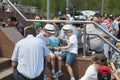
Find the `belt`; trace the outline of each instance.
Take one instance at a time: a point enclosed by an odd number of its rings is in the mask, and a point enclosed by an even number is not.
[[[103,53],[103,49],[102,51],[97,51],[90,49],[88,50],[93,51],[97,53]]]
[[[38,78],[39,77],[32,79],[31,79],[27,77],[26,77],[23,75],[17,70],[18,74],[19,75],[26,80],[37,80]]]

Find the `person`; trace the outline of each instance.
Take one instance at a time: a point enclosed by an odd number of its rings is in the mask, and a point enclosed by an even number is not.
[[[108,30],[110,33],[113,29],[111,24],[107,19],[109,15],[108,14],[104,14],[104,16],[103,16],[101,21],[103,22],[101,23],[104,23],[108,29]]]
[[[9,16],[7,19],[8,26],[12,27],[16,27],[17,30],[23,35],[24,35],[24,28],[23,24],[17,21],[16,17],[12,16]]]
[[[51,24],[55,27],[56,35],[57,36],[59,36],[60,30],[60,23],[53,23]]]
[[[39,34],[42,30],[42,26],[40,22],[36,22],[35,24],[36,34]]]
[[[83,44],[81,40],[83,33],[83,24],[75,23],[74,25],[77,31],[77,35],[78,43],[78,51],[79,53],[78,54],[82,52],[83,52]]]
[[[118,24],[115,23],[113,17],[114,16],[108,16],[107,20],[109,21],[112,27],[113,28],[112,33],[115,37],[117,36],[119,31]]]
[[[38,22],[34,22],[30,25],[36,28],[36,24],[40,24],[38,25],[42,26],[42,23],[37,21]],[[42,17],[38,16],[40,15],[35,15],[34,19],[37,20],[42,20]]]
[[[55,33],[55,29],[53,25],[49,24],[46,24],[43,29],[43,31],[39,33],[36,37],[42,39],[46,45],[47,47],[49,43],[49,37]],[[45,65],[42,75],[43,75],[42,80],[46,80],[46,76],[45,71],[46,63],[43,65]],[[53,52],[49,50],[49,55]],[[51,59],[51,56],[50,57]]]
[[[118,26],[114,21],[113,16],[110,16],[106,19],[111,23],[113,30],[112,31],[112,35],[116,37],[116,39],[119,32],[119,28]],[[116,41],[116,40],[112,39],[112,43],[115,47]],[[116,52],[115,51],[114,47],[113,49],[112,47],[112,53]]]
[[[68,38],[67,42],[66,40],[63,41],[67,43],[67,45],[66,46],[58,47],[57,46],[57,50],[61,50],[62,52],[63,53],[59,56],[58,57],[58,72],[55,73],[55,76],[59,76],[63,74],[62,69],[61,71],[62,67],[62,60],[66,61],[65,62],[65,65],[70,76],[70,80],[75,80],[75,79],[71,66],[70,66],[73,62],[74,61],[76,60],[77,56],[78,52],[77,54],[78,47],[78,43],[76,35],[73,34],[73,30],[72,25],[66,24],[68,25],[65,25],[63,29],[65,34]]]
[[[104,51],[104,41],[102,39],[95,35],[88,35],[87,38],[87,42],[86,47],[92,51],[95,51],[97,53],[102,53],[103,55]],[[86,27],[86,33],[89,34],[97,34],[107,39],[110,37],[101,30],[93,24],[87,24]],[[101,28],[102,28],[107,31],[108,31],[108,30],[105,24],[101,23],[101,18],[100,14],[95,14],[93,17],[93,21],[97,23],[97,24],[101,26]],[[83,41],[84,39],[84,34],[82,37],[82,42],[85,42]]]
[[[39,80],[39,78],[38,78],[41,74],[43,70],[44,66],[44,59],[49,62],[50,61],[49,52],[49,51],[46,46],[44,42],[40,39],[35,37],[36,36],[36,32],[34,28],[30,26],[29,26],[25,28],[25,30],[24,34],[25,38],[17,42],[15,46],[11,60],[12,60],[13,73],[15,78],[15,80]]]
[[[56,38],[56,34],[58,33],[53,34],[50,38],[49,36],[49,45],[48,43],[49,48],[51,51],[50,55],[51,61],[50,60],[51,66],[51,74],[54,79],[55,73],[55,61],[56,57],[60,55],[61,52],[60,52],[54,49],[57,47],[58,47],[59,43],[59,40],[57,36]]]
[[[111,65],[113,76],[117,79],[115,80],[120,80],[120,74],[119,76],[120,72],[120,53],[116,52],[112,55],[112,57],[110,61],[110,67]],[[116,45],[117,48],[120,49],[120,42],[117,42]]]
[[[78,80],[98,80],[97,73],[98,75],[98,69],[100,65],[108,64],[107,63],[107,58],[102,54],[95,54],[93,55],[92,55],[91,59],[92,63],[87,69],[84,75],[82,76],[84,77],[80,77],[82,78]]]
[[[38,36],[35,36],[41,39],[45,42],[46,45],[48,45],[49,41],[48,43],[49,39],[49,37],[53,34],[55,33],[55,29],[53,25],[49,24],[46,24],[43,29],[43,31],[36,35]]]
[[[120,23],[120,15],[116,15],[114,21],[117,25]]]
[[[109,67],[104,65],[103,65],[99,67],[98,70],[98,80],[111,80],[111,71]]]

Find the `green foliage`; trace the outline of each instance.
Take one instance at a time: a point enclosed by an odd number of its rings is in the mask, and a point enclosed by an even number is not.
[[[99,10],[101,13],[102,1],[103,0],[69,0],[69,6],[71,13],[73,9],[73,7],[76,7],[76,10]],[[120,10],[119,9],[120,5],[118,4],[120,4],[120,0],[104,0],[104,12],[106,12],[110,14],[117,15],[115,14],[120,14]],[[58,11],[62,11],[64,14],[66,11],[66,0],[50,0],[50,12],[53,13],[57,13]],[[22,4],[27,5],[35,6],[41,11],[46,12],[47,10],[47,0],[20,0]]]

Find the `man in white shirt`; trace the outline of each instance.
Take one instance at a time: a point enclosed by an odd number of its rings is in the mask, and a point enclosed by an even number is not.
[[[41,80],[38,77],[40,76],[43,70],[44,66],[44,57],[45,59],[45,60],[49,62],[50,60],[49,54],[49,50],[47,48],[45,43],[40,39],[35,37],[36,36],[36,32],[34,28],[32,27],[26,27],[25,29],[24,36],[25,34],[25,38],[17,42],[15,46],[11,60],[12,60],[13,71],[15,79],[16,80]]]

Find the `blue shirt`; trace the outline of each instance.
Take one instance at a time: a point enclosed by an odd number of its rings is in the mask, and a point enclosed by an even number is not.
[[[49,46],[53,47],[57,47],[59,44],[59,39],[57,37],[53,36],[52,36],[50,37],[49,38]]]
[[[44,62],[44,56],[47,56],[49,52],[49,51],[46,46],[46,45],[41,39],[37,38],[32,35],[28,35],[27,37],[23,39],[18,42],[17,43],[15,46],[11,60],[14,61],[18,62],[17,69],[20,73],[26,77],[31,78],[31,79],[34,78],[38,77],[41,73],[43,70],[44,64],[43,66]]]
[[[47,46],[49,42],[49,37],[44,37],[42,33],[40,33],[35,37],[42,39]]]

